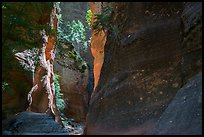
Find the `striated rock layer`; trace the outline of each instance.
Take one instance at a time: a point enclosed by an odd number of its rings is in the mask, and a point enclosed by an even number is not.
[[[199,3],[164,3],[142,2],[135,3],[115,3],[114,12],[111,21],[118,31],[109,31],[105,48],[104,62],[101,71],[99,82],[90,101],[90,106],[87,118],[87,134],[145,134],[154,128],[156,122],[162,114],[179,89],[186,83],[187,79],[198,73],[202,69],[201,49],[202,37],[201,26],[199,19],[202,17],[202,14],[194,14],[194,11],[200,13],[202,8]],[[187,25],[186,22],[196,22],[196,25]],[[188,54],[186,53],[186,49],[188,49]],[[195,51],[200,54],[194,54]],[[195,34],[199,37],[194,37]],[[188,31],[183,31],[187,29]]]

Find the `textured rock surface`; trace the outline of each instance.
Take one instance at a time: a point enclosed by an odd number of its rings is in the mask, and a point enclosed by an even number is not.
[[[85,28],[86,32],[86,39],[87,41],[91,34],[91,31],[86,21],[85,17],[89,8],[88,3],[86,2],[61,2],[60,6],[62,15],[63,22],[66,23],[74,20],[78,20],[82,22]],[[93,58],[91,54],[90,47],[89,45],[86,52],[85,53],[82,49],[83,45],[79,44],[78,45],[74,45],[75,47],[75,49],[80,49],[80,53],[81,55],[90,65],[93,64]]]
[[[102,31],[98,32],[94,30],[92,30],[92,35],[91,48],[91,52],[94,58],[94,63],[93,61],[94,66],[93,70],[94,76],[94,91],[98,83],[100,76],[101,70],[104,60],[104,48],[106,41],[106,35],[105,31]],[[89,2],[90,8],[93,14],[101,14],[102,12],[102,7],[103,3],[101,2]],[[92,18],[91,24],[93,25],[96,20],[97,22],[97,20],[94,15]]]
[[[49,22],[50,18],[50,13],[52,9],[52,4],[48,3],[30,3],[30,4],[21,2],[23,3],[3,3],[9,7],[8,9],[2,10],[2,15],[4,15],[4,18],[2,18],[2,81],[7,82],[8,84],[8,88],[2,91],[2,119],[7,118],[7,116],[12,115],[20,111],[25,111],[28,106],[27,95],[32,87],[32,73],[26,70],[20,65],[19,61],[15,58],[14,54],[17,52],[21,52],[29,48],[38,47],[41,39],[39,32],[39,29],[33,29],[42,26],[40,25],[45,25]],[[32,35],[28,35],[30,31],[32,31]],[[11,21],[10,25],[8,21]],[[27,28],[30,27],[30,29]]]
[[[191,79],[179,90],[174,98],[168,106],[167,108],[161,116],[155,127],[155,130],[153,130],[152,134],[157,134],[180,135],[184,134],[193,135],[202,135],[202,73],[199,73],[199,74],[195,76]]]
[[[61,88],[61,92],[63,93],[63,99],[64,99],[66,104],[64,112],[67,117],[71,117],[75,119],[77,121],[85,121],[85,119],[87,111],[89,95],[88,94],[88,87],[87,89],[88,83],[88,73],[87,68],[84,74],[77,70],[73,70],[64,66],[58,64],[57,62],[59,61],[58,57],[56,57],[56,61],[54,63],[54,72],[60,75],[59,79]],[[71,64],[73,60],[69,58],[66,58],[66,64]]]
[[[185,7],[183,11],[181,16],[183,27],[182,36],[183,34],[182,49],[182,73],[184,82],[191,78],[194,75],[199,72],[202,68],[202,4],[198,2],[189,2],[185,4]]]
[[[184,15],[183,11],[186,5],[183,3],[164,3],[139,2],[135,3],[116,3],[114,13],[112,19],[113,24],[118,28],[119,32],[116,36],[111,30],[107,38],[107,42],[105,47],[105,51],[104,63],[101,71],[99,83],[93,96],[90,101],[90,106],[87,118],[87,134],[144,134],[154,128],[156,122],[180,88],[186,81],[185,77],[191,77],[197,73],[202,68],[199,65],[193,69],[189,68],[187,73],[183,73],[183,60],[189,61],[186,65],[190,63],[189,57],[183,58],[183,52],[185,46],[184,42],[184,37],[181,32],[183,32],[184,28],[181,17]],[[201,47],[200,42],[193,44],[190,49],[194,47]],[[196,56],[192,55],[196,61],[201,60],[201,56]],[[200,30],[198,29],[195,33],[200,36]],[[197,41],[201,41],[201,38],[197,37]],[[199,53],[201,53],[201,48],[198,48]],[[195,12],[190,9],[191,14]],[[193,33],[187,34],[193,36]],[[200,16],[198,13],[196,16]]]
[[[73,45],[75,49],[75,50],[80,49],[80,54],[82,58],[86,61],[89,66],[90,67],[86,69],[84,73],[83,73],[78,70],[73,66],[74,62],[74,60],[66,55],[65,58],[60,58],[60,56],[57,51],[56,55],[56,59],[54,63],[54,72],[60,75],[59,81],[60,79],[61,92],[63,93],[63,97],[67,105],[66,104],[64,112],[67,117],[75,118],[74,119],[79,122],[85,121],[88,105],[89,97],[88,90],[88,88],[90,93],[93,88],[93,86],[91,86],[92,82],[89,82],[89,79],[93,78],[93,58],[91,54],[90,46],[88,46],[87,51],[82,50],[83,45],[79,44],[77,45]],[[74,20],[78,20],[82,22],[84,25],[86,29],[87,37],[86,35],[87,39],[90,35],[90,31],[87,27],[88,24],[86,23],[85,18],[88,6],[88,3],[82,2],[61,2],[60,5],[63,22],[63,24],[65,24]],[[70,48],[69,44],[62,47],[66,48],[67,52],[69,52]],[[66,64],[67,65],[62,65],[62,64]],[[89,84],[89,89],[88,87]]]
[[[9,120],[5,121],[2,122],[2,134],[5,135],[68,135],[68,132],[64,129],[58,124],[57,124],[51,116],[47,114],[38,113],[28,112],[20,112],[22,113],[18,113],[17,115],[13,117]]]
[[[39,58],[39,63],[37,67],[32,88],[28,94],[28,98],[29,104],[28,110],[32,112],[43,113],[49,114],[54,117],[56,122],[63,126],[60,116],[59,112],[56,105],[56,97],[55,93],[54,76],[53,65],[55,57],[55,48],[57,39],[57,35],[55,33],[52,35],[47,35],[47,33],[44,28],[44,30],[40,31],[42,38],[39,47],[40,51]],[[57,8],[56,3],[53,3],[53,8],[50,14],[50,26],[52,30],[50,31],[53,31],[57,29],[57,20],[58,22],[57,15]]]
[[[20,68],[20,69],[16,69],[15,71],[9,72],[3,72],[2,77],[7,80],[9,81],[9,86],[11,87],[10,92],[4,91],[2,89],[2,119],[4,119],[8,117],[8,116],[16,113],[20,111],[25,111],[28,106],[27,95],[32,86],[32,74],[24,71],[22,70],[20,70],[24,68]],[[17,60],[12,60],[13,64],[15,61],[16,65],[18,63]],[[6,78],[9,76],[11,78]],[[23,82],[23,83],[20,82],[24,81]]]

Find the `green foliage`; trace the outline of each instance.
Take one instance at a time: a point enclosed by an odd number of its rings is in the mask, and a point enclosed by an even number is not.
[[[2,81],[2,91],[5,91],[4,92],[5,93],[12,94],[13,92],[13,90],[9,84],[10,83],[8,83],[4,81],[3,83]],[[3,92],[2,92],[2,93],[3,93]]]
[[[62,14],[58,14],[58,17],[57,15],[59,25],[57,30],[58,36],[57,46],[59,50],[59,53],[61,58],[65,58],[67,56],[72,59],[74,60],[74,67],[72,68],[75,68],[81,72],[83,73],[87,67],[86,63],[85,62],[81,57],[79,53],[79,48],[78,49],[77,51],[75,50],[73,45],[74,45],[78,47],[80,46],[77,45],[80,44],[84,47],[80,47],[80,50],[81,49],[86,52],[87,48],[87,45],[89,45],[91,40],[90,38],[87,42],[86,39],[86,37],[85,28],[82,22],[78,20],[77,21],[75,20],[65,23],[63,23]]]
[[[85,36],[85,30],[84,26],[82,22],[78,20],[77,21],[73,20],[72,22],[68,22],[67,25],[68,34],[67,37],[68,41],[74,43],[80,43],[84,42],[86,37]]]
[[[87,50],[87,48],[90,43],[90,38],[87,42],[86,39],[86,32],[85,27],[82,22],[78,20],[74,20],[64,23],[62,18],[62,14],[60,12],[57,16],[59,25],[58,24],[57,32],[58,36],[58,40],[57,44],[60,50],[61,53],[63,49],[61,45],[60,46],[60,42],[67,43],[69,45],[71,44],[75,46],[76,47],[78,47],[77,52],[81,52],[80,51],[81,48],[85,53]],[[89,10],[87,13],[86,17],[89,21],[90,22],[91,20],[92,12]],[[61,11],[60,6],[58,10],[59,12]],[[83,47],[79,47],[80,44]],[[58,4],[59,6],[59,3]]]
[[[91,23],[92,15],[92,11],[89,9],[87,12],[86,17],[86,21],[91,28]]]
[[[66,42],[70,42],[74,44],[76,44],[84,42],[86,37],[85,36],[85,30],[84,26],[82,22],[78,20],[77,21],[73,20],[72,22],[68,22],[64,25],[66,25],[66,28],[58,27],[58,31],[57,29],[58,35],[58,40],[61,41]],[[58,17],[59,23],[59,24],[63,22],[62,17],[62,15],[60,14],[56,17]]]
[[[95,17],[93,17],[97,19],[96,20],[93,24],[93,29],[97,31],[98,32],[100,32],[102,30],[107,29],[109,24],[108,23],[109,20],[113,10],[112,7],[108,6],[104,7],[102,9],[102,14],[95,14]]]
[[[50,30],[50,26],[47,23],[49,20],[45,22],[39,22],[39,21],[38,17],[43,14],[46,16],[46,13],[49,16],[52,7],[52,3],[28,3],[24,2],[20,3],[8,3],[4,2],[2,5],[2,15],[3,35],[4,33],[3,38],[2,40],[4,46],[8,40],[17,41],[22,41],[25,43],[30,44],[30,47],[36,46],[40,46],[38,45],[33,45],[36,41],[40,41],[40,37],[39,32],[42,29],[46,28],[46,32]]]
[[[114,38],[115,40],[113,41],[118,41],[119,33],[119,29],[117,25],[112,23],[110,20],[111,15],[113,10],[114,5],[113,4],[115,3],[112,3],[112,6],[109,5],[109,6],[102,7],[102,14],[95,14],[95,17],[93,17],[97,20],[93,23],[92,29],[93,28],[97,33],[105,29],[108,30],[109,30],[110,33],[111,31],[110,37]]]
[[[86,62],[82,59],[79,53],[77,52],[76,51],[72,44],[67,44],[59,42],[58,44],[58,48],[60,48],[59,53],[61,59],[64,60],[68,59],[69,58],[73,60],[73,63],[69,64],[67,64],[63,61],[58,62],[58,64],[66,68],[68,68],[74,70],[78,70],[82,73],[84,73],[85,69],[86,71],[87,66]]]
[[[52,2],[41,3],[39,2],[34,3],[34,2],[29,3],[25,2],[3,2],[2,5],[2,65],[2,72],[4,73],[14,71],[21,71],[21,68],[23,72],[24,72],[18,61],[16,60],[14,56],[15,52],[23,51],[23,50],[27,49],[31,49],[35,47],[39,47],[41,41],[41,37],[39,33],[40,30],[44,29],[49,30],[50,28],[49,24],[46,24],[49,22],[49,15],[52,9]],[[5,78],[9,79],[11,77],[8,73],[8,75],[4,75]],[[47,21],[42,20],[45,19],[48,17]]]
[[[84,73],[87,67],[87,66],[86,62],[82,59],[78,52],[74,51],[75,52],[69,52],[72,54],[69,54],[71,59],[72,58],[73,58],[75,62],[74,63],[75,67],[82,73]]]
[[[88,41],[84,41],[83,48],[82,48],[86,53],[87,51],[87,49],[91,42],[92,37],[90,37]]]
[[[8,86],[9,84],[6,82],[2,82],[2,90],[5,90]]]
[[[79,49],[83,49],[85,51],[87,50],[87,46],[89,41],[86,41],[86,37],[85,28],[82,22],[78,20],[76,20],[78,21],[74,20],[70,22],[65,23],[67,24],[63,24],[63,22],[62,15],[60,14],[56,17],[58,17],[59,25],[58,30],[57,28],[58,37],[58,41],[67,43],[71,43],[76,46],[76,45],[81,44],[83,47]]]
[[[65,57],[68,57],[74,60],[74,62],[71,66],[69,63],[69,68],[75,70],[77,69],[78,70],[83,73],[87,67],[87,65],[85,61],[81,58],[80,53],[79,55],[81,48],[85,53],[87,50],[87,48],[91,41],[91,37],[90,39],[86,41],[86,32],[85,27],[81,21],[77,20],[75,20],[64,23],[62,18],[62,14],[59,13],[57,16],[59,25],[58,26],[57,32],[58,34],[58,40],[56,43],[59,50],[59,54],[61,58],[65,59]],[[63,63],[59,65],[66,67],[66,64]],[[77,49],[73,48],[75,47],[79,48]],[[60,9],[59,7],[59,11],[61,11]],[[79,47],[79,45],[81,46],[83,47]],[[73,64],[73,68],[72,66]],[[90,15],[90,12],[89,13]]]
[[[61,87],[60,89],[59,79],[59,75],[55,74],[54,75],[54,79],[55,91],[56,101],[56,105],[59,110],[63,110],[65,107],[65,103],[63,99],[62,98],[63,94],[61,92],[60,94]]]

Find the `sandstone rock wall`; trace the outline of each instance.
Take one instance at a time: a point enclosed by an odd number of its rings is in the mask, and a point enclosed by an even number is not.
[[[87,111],[88,111],[89,92],[92,92],[93,88],[92,84],[93,80],[91,80],[93,77],[93,58],[91,54],[90,46],[88,44],[87,50],[86,52],[82,50],[83,45],[79,44],[77,45],[73,45],[73,46],[77,52],[77,49],[81,49],[80,54],[83,59],[87,62],[88,66],[82,74],[75,66],[71,65],[74,64],[74,60],[68,56],[64,55],[65,57],[63,58],[62,59],[57,51],[56,55],[56,59],[54,63],[54,72],[60,75],[59,81],[60,80],[61,91],[63,94],[63,100],[64,98],[66,104],[64,112],[67,117],[70,117],[75,119],[75,120],[80,122],[85,121]],[[86,37],[87,41],[90,36],[90,30],[87,23],[85,18],[88,8],[88,3],[84,2],[61,2],[60,5],[61,12],[63,21],[63,23],[62,27],[67,27],[63,24],[65,24],[74,20],[76,21],[78,20],[82,22],[85,27],[86,31]],[[72,50],[70,50],[70,45],[63,44],[63,46],[67,52]],[[62,65],[62,64],[66,64],[67,65]],[[80,65],[82,64],[77,64]]]
[[[92,29],[92,35],[91,48],[91,52],[94,58],[94,63],[93,61],[94,66],[93,70],[94,76],[94,91],[96,87],[98,85],[98,81],[100,77],[100,74],[104,59],[104,48],[106,41],[106,35],[104,31],[105,30],[98,32]],[[93,14],[91,24],[93,25],[96,20],[94,14],[102,14],[102,2],[89,2],[90,8]]]
[[[87,118],[87,134],[144,134],[151,130],[155,125],[156,122],[178,91],[186,82],[186,78],[196,74],[201,70],[201,63],[196,66],[190,63],[202,60],[200,55],[201,51],[201,34],[200,25],[196,26],[195,34],[189,33],[190,36],[197,35],[200,37],[192,37],[192,39],[196,39],[194,44],[191,43],[189,48],[193,50],[196,46],[198,54],[193,56],[193,52],[188,56],[184,54],[185,46],[185,41],[183,33],[185,26],[182,25],[186,23],[182,19],[183,16],[202,16],[201,14],[194,14],[194,10],[199,13],[200,9],[200,3],[187,3],[188,7],[183,3],[166,3],[136,2],[134,3],[116,3],[113,16],[111,21],[118,29],[118,34],[114,35],[115,32],[109,32],[107,38],[104,54],[104,61],[100,76],[99,83],[90,101],[90,106]],[[186,65],[191,65],[188,69],[188,73],[184,73],[183,59]],[[188,15],[184,13],[188,10]],[[192,61],[193,59],[197,61]]]
[[[38,28],[44,26],[45,27],[50,20],[50,15],[52,8],[52,3],[23,3],[25,2],[19,3],[4,3],[6,8],[2,10],[2,69],[2,82],[8,82],[8,87],[2,91],[2,119],[6,118],[20,111],[24,111],[27,109],[28,105],[27,95],[32,87],[32,73],[24,69],[16,58],[14,54],[17,52],[21,52],[30,48],[30,49],[34,47],[38,47],[41,40],[41,37],[39,33],[40,30]]]
[[[175,97],[161,116],[159,120],[157,122],[155,128],[152,132],[147,134],[162,135],[160,134],[167,135],[202,135],[202,73],[199,73],[191,78],[177,93]]]

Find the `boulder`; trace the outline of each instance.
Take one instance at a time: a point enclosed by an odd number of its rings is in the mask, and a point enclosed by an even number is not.
[[[2,122],[2,134],[5,135],[68,135],[68,131],[64,129],[57,123],[55,121],[50,115],[46,114],[29,112],[23,112],[16,114],[16,115],[8,120]]]

